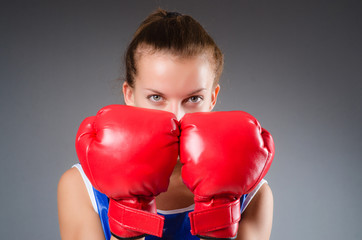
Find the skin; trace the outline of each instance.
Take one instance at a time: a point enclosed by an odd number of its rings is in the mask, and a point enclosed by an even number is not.
[[[184,58],[178,57],[166,52],[155,52],[151,53],[143,48],[137,62],[137,74],[135,78],[135,84],[133,88],[126,83],[123,84],[123,92],[126,105],[163,110],[173,112],[179,120],[186,113],[211,111],[215,106],[220,87],[214,84],[214,75],[211,64],[206,55]],[[73,168],[65,172],[61,178],[58,187],[58,206],[60,231],[62,239],[104,239],[101,224],[98,216],[94,211],[86,189],[80,174],[77,169]],[[239,224],[239,231],[236,239],[245,239],[249,240],[258,239],[269,239],[272,227],[273,207],[273,196],[269,186],[265,183],[257,193],[242,215],[242,220]],[[161,210],[170,210],[188,207],[193,204],[193,195],[182,182],[181,173],[181,165],[179,162],[172,173],[168,190],[156,197],[157,208]]]
[[[213,87],[214,74],[206,56],[199,56],[185,59],[166,53],[158,52],[150,54],[146,51],[142,51],[141,56],[138,60],[137,64],[138,68],[138,73],[135,77],[135,84],[134,88],[130,87],[127,83],[124,83],[123,90],[125,101],[127,105],[168,111],[174,113],[179,120],[185,113],[194,112],[200,112],[211,111],[215,105],[220,86]]]

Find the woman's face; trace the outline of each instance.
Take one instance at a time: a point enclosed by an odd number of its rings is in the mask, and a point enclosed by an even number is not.
[[[135,84],[133,89],[125,82],[123,88],[124,98],[127,105],[146,108],[168,111],[174,113],[179,120],[185,113],[196,112],[204,112],[212,110],[216,102],[220,86],[213,87],[214,77],[214,72],[206,56],[198,56],[190,58],[181,58],[168,53],[154,52],[156,53],[144,53],[138,58],[137,65],[137,74],[135,77]]]

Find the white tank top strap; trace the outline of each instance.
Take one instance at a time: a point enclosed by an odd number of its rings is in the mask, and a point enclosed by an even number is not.
[[[268,182],[264,179],[262,179],[256,187],[248,194],[247,195],[244,201],[242,209],[242,213],[243,213],[245,209],[246,209],[249,204],[260,188],[263,184],[267,183]]]
[[[80,163],[79,163],[72,165],[72,169],[74,167],[78,169],[82,177],[89,195],[90,199],[92,203],[92,205],[96,213],[98,214],[98,210],[96,202],[94,193],[93,188],[89,180],[85,174]]]

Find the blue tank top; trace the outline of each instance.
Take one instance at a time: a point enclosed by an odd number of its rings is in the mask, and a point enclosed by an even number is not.
[[[165,217],[162,239],[158,237],[149,235],[144,238],[147,240],[165,239],[182,240],[199,240],[198,236],[191,235],[190,229],[191,229],[190,225],[190,221],[188,215],[191,210],[180,213],[170,214],[165,214],[157,213]],[[106,240],[109,240],[111,237],[110,229],[108,221],[108,209],[109,201],[108,197],[104,194],[93,188],[94,193],[99,215],[102,225]],[[243,195],[240,200],[241,205],[241,209],[243,209],[243,204],[245,199],[247,195]]]

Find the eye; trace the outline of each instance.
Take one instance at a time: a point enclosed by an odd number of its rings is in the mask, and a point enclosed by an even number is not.
[[[149,99],[154,102],[158,102],[162,101],[163,98],[159,95],[152,95],[148,96]]]
[[[204,99],[200,96],[192,96],[187,100],[192,103],[197,103],[201,101],[202,100]]]

